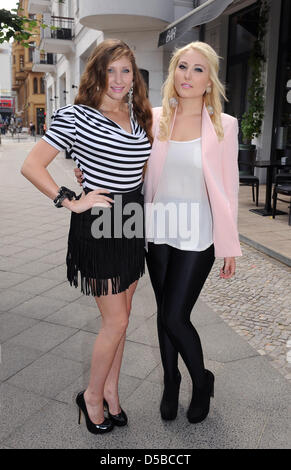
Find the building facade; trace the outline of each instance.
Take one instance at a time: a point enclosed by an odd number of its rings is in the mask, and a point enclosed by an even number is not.
[[[11,62],[11,51],[12,47],[10,43],[4,43],[0,45],[0,68],[1,72],[0,83],[0,127],[2,127],[2,124],[10,121],[11,116],[15,113],[15,99],[12,92]]]
[[[260,136],[252,141],[257,146],[257,160],[275,160],[285,156],[291,158],[291,50],[290,45],[291,23],[291,2],[287,0],[268,0],[269,8],[267,31],[265,38],[264,53],[266,59],[263,72],[263,79],[265,87],[264,98],[264,116]],[[220,65],[220,79],[225,85],[228,102],[224,103],[224,111],[238,118],[239,124],[244,113],[248,108],[248,91],[251,79],[249,60],[253,46],[258,34],[259,4],[258,0],[233,0],[219,16],[195,29],[199,29],[199,39],[206,42],[212,46],[221,58]],[[262,184],[266,181],[266,168],[255,168],[255,175],[259,177]],[[199,0],[192,3],[195,8],[211,3],[206,0]],[[183,37],[164,47],[181,45]],[[215,7],[215,0],[210,7]],[[240,131],[240,141],[242,141],[242,135]],[[195,18],[195,9],[192,16]]]
[[[288,143],[291,147],[291,109],[287,99],[287,84],[291,76],[291,68],[290,38],[291,25],[290,6],[289,0],[268,0],[269,8],[269,17],[264,47],[266,61],[264,65],[263,78],[265,87],[264,100],[264,117],[260,136],[252,141],[257,146],[257,160],[274,160],[280,158],[288,149]],[[259,12],[259,6],[257,0],[234,0],[219,18],[206,24],[204,28],[203,40],[211,44],[222,58],[221,77],[226,86],[227,95],[229,102],[224,105],[225,112],[237,117],[240,123],[243,114],[248,108],[248,92],[251,76],[249,61],[251,51],[258,32],[257,28]],[[266,176],[266,169],[256,168],[255,173],[260,179],[261,184],[265,182]],[[242,137],[240,131],[240,142]]]
[[[113,37],[122,39],[133,49],[139,66],[148,84],[149,98],[153,106],[161,105],[161,87],[166,75],[170,56],[174,48],[198,39],[208,42],[221,57],[220,78],[225,85],[229,102],[224,104],[224,111],[237,117],[239,121],[248,107],[247,95],[250,79],[249,57],[257,34],[258,8],[258,0],[236,0],[224,2],[227,6],[222,13],[213,20],[208,16],[204,23],[190,28],[179,37],[158,48],[159,34],[170,24],[178,20],[185,15],[189,15],[204,5],[213,7],[224,0],[191,0],[148,0],[144,2],[133,0],[116,1],[112,0],[62,0],[64,2],[28,0],[28,12],[32,14],[42,14],[44,23],[58,27],[55,32],[48,28],[41,31],[40,49],[34,56],[36,70],[46,72],[47,125],[55,109],[73,102],[78,89],[79,82],[87,60],[96,45],[106,38]],[[278,150],[285,151],[291,143],[290,102],[290,33],[291,29],[290,0],[268,0],[270,11],[265,46],[266,63],[264,67],[265,101],[264,117],[261,134],[255,141],[258,150],[257,158],[263,160],[278,158]],[[265,169],[256,169],[262,183],[265,179]]]
[[[29,127],[30,122],[35,125],[37,134],[41,134],[43,130],[43,126],[45,119],[45,108],[46,98],[44,74],[45,73],[33,70],[33,57],[40,43],[40,30],[38,26],[33,32],[33,36],[28,48],[14,41],[12,45],[12,88],[16,93],[15,115],[19,123],[24,127]],[[29,0],[20,0],[18,14],[22,16],[30,16],[30,18],[35,18],[35,15],[30,13],[28,9]],[[37,19],[41,22],[43,16],[37,15]]]
[[[46,72],[46,90],[47,122],[49,126],[51,117],[55,109],[73,102],[77,92],[81,74],[90,55],[95,47],[106,38],[118,38],[124,40],[134,51],[138,65],[148,85],[149,98],[153,106],[160,105],[161,88],[165,75],[169,51],[157,48],[159,32],[170,22],[190,11],[193,7],[193,0],[150,0],[143,2],[132,0],[115,1],[101,0],[66,0],[62,2],[29,0],[28,9],[30,14],[42,14],[44,23],[59,28],[56,32],[47,28],[41,31],[40,49],[35,60],[39,70]],[[191,32],[187,35],[193,39],[197,37],[195,33]],[[45,59],[40,63],[39,58],[41,51]],[[50,64],[46,63],[49,55]]]

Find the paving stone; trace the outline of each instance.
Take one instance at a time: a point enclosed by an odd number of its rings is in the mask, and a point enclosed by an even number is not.
[[[67,301],[68,302],[72,302],[77,299],[83,295],[80,290],[74,287],[75,286],[70,286],[69,282],[65,282],[60,284],[55,287],[44,292],[43,291],[43,296],[50,297],[58,299]]]
[[[160,356],[158,348],[154,348],[140,343],[136,343],[126,340],[121,371],[127,375],[143,379],[155,368],[160,361]]]
[[[49,290],[53,287],[57,286],[61,284],[62,283],[58,280],[45,279],[38,276],[37,277],[33,277],[23,282],[16,285],[17,290],[31,293],[35,295],[38,295],[45,292]]]
[[[13,313],[24,316],[41,320],[47,317],[53,313],[59,310],[63,307],[67,305],[67,302],[62,300],[46,297],[40,296],[42,295],[37,295],[29,300],[22,303],[16,307],[10,310],[9,313]]]
[[[131,333],[127,335],[128,340],[142,344],[146,344],[150,346],[159,347],[157,331],[157,327],[156,314],[145,321],[136,329]]]
[[[56,347],[50,350],[50,354],[54,354],[61,357],[84,363],[90,365],[92,354],[94,344],[96,340],[96,334],[82,331],[75,332],[76,333]]]
[[[15,273],[7,271],[0,271],[0,285],[2,289],[8,288],[18,284],[30,278],[30,275],[22,273]]]
[[[10,312],[0,314],[0,342],[2,343],[13,337],[23,331],[39,323],[35,320],[30,318],[25,318]]]
[[[36,322],[31,319],[20,317],[24,320],[36,323],[33,326],[12,338],[11,341],[15,344],[34,348],[44,352],[48,351],[59,344],[64,341],[69,337],[73,335],[77,331],[76,329],[53,324],[43,321]]]
[[[82,373],[82,369],[83,367],[81,363],[60,357],[53,354],[46,354],[41,357],[7,380],[7,383],[48,398],[53,398],[62,390],[79,377]]]
[[[33,393],[18,388],[7,383],[0,384],[1,406],[0,435],[0,441],[12,434],[20,428],[22,424],[24,424],[27,419],[45,406],[48,402],[48,400]]]
[[[76,302],[71,302],[51,315],[46,318],[46,321],[66,326],[77,328],[81,328],[86,329],[86,325],[91,321],[95,323],[100,314],[97,305],[95,308],[86,306],[86,307]]]
[[[23,262],[23,260],[22,259],[22,264],[14,267],[13,268],[11,267],[10,269],[17,273],[24,273],[33,276],[40,275],[44,273],[52,268],[52,264],[47,264],[43,262],[36,261],[28,262]]]
[[[11,344],[7,341],[2,344],[0,349],[1,353],[0,356],[1,360],[0,371],[0,382],[5,382],[3,381],[12,376],[34,361],[39,358],[42,353],[41,351],[28,347]]]

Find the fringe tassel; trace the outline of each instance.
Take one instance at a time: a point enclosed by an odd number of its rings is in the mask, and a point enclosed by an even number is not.
[[[112,290],[112,294],[117,294],[127,289],[132,283],[140,278],[145,272],[144,243],[144,239],[117,239],[111,238],[92,241],[81,241],[69,239],[66,261],[67,267],[67,278],[71,286],[78,287],[78,278],[80,272],[80,278],[81,292],[86,295],[91,295],[95,296],[108,295],[109,289],[109,281],[111,282]],[[111,272],[116,270],[116,275],[109,274]],[[117,254],[119,260],[116,260],[114,254]],[[108,278],[106,271],[108,270]]]
[[[144,238],[135,238],[131,239],[123,238],[106,238],[96,239],[91,236],[91,226],[94,219],[89,210],[80,214],[72,213],[68,241],[68,250],[66,260],[68,281],[77,288],[79,273],[80,277],[81,292],[86,295],[91,295],[95,296],[108,295],[109,291],[109,280],[112,287],[112,294],[117,294],[127,289],[132,283],[140,278],[145,272],[145,267]],[[123,202],[138,201],[143,205],[143,197],[138,190],[131,193],[126,193],[123,197]]]

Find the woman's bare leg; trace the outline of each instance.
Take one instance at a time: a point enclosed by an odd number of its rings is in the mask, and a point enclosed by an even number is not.
[[[109,373],[106,380],[104,388],[104,395],[109,405],[110,413],[114,415],[121,412],[120,403],[119,405],[118,387],[120,371],[121,367],[124,348],[126,337],[126,332],[122,337],[117,350]],[[137,286],[138,281],[135,281],[126,291],[126,295],[127,313],[129,318],[131,310],[132,298],[134,293]]]
[[[128,323],[128,309],[127,296],[125,292],[118,294],[109,294],[105,296],[95,297],[97,303],[102,316],[102,325],[95,342],[92,355],[91,368],[89,384],[84,395],[89,416],[92,421],[96,424],[102,423],[104,419],[103,401],[104,391],[104,387],[106,380],[111,368],[118,348],[122,338],[125,334]]]

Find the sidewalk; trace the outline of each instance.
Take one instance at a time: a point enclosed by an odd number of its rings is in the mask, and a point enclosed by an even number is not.
[[[246,332],[255,330],[248,322],[243,330],[241,319],[266,322],[254,313],[248,315],[247,303],[258,312],[266,305],[282,305],[284,334],[279,331],[284,353],[290,330],[290,308],[288,283],[291,271],[289,267],[242,242],[243,257],[238,262],[237,278],[223,284],[217,275],[222,260],[216,260],[211,274],[192,313],[192,320],[200,335],[205,356],[205,366],[215,373],[215,394],[208,418],[202,423],[192,426],[185,417],[191,394],[190,378],[185,367],[181,361],[182,380],[178,416],[174,422],[163,422],[158,414],[162,388],[162,374],[156,329],[156,307],[148,275],[142,278],[135,293],[120,380],[120,400],[129,417],[129,425],[104,436],[94,436],[86,430],[84,423],[78,426],[75,395],[87,385],[92,347],[100,324],[100,315],[93,298],[82,295],[79,290],[69,286],[65,274],[65,256],[70,213],[63,209],[55,209],[50,201],[42,195],[20,174],[18,169],[34,142],[4,142],[0,148],[0,216],[0,339],[2,358],[0,369],[0,448],[31,448],[140,449],[257,448],[291,448],[290,416],[291,386],[288,377],[291,371],[285,356],[284,373],[273,365],[267,349],[263,355],[259,343],[250,344],[254,337],[250,338]],[[73,180],[73,162],[59,154],[48,169],[58,183],[80,192],[80,188]],[[276,276],[268,281],[269,290],[277,283],[284,294],[281,300],[271,291],[265,291],[265,276]],[[255,224],[255,231],[266,223],[281,223],[249,213]],[[289,239],[288,225],[284,224],[275,230]],[[250,188],[242,188],[246,199],[251,209],[252,204]],[[277,333],[277,323],[269,319],[268,326]],[[252,264],[256,264],[258,271],[251,270]]]
[[[239,210],[238,223],[240,236],[240,240],[268,255],[278,260],[291,267],[291,226],[288,225],[289,204],[279,201],[277,203],[277,209],[283,211],[284,215],[276,215],[275,219],[270,216],[260,216],[248,210],[257,208],[252,200],[252,191],[251,187],[241,186],[239,193]],[[259,198],[259,204],[258,208],[263,208],[265,199],[265,185],[260,185]],[[288,197],[283,197],[283,199],[288,200]]]

